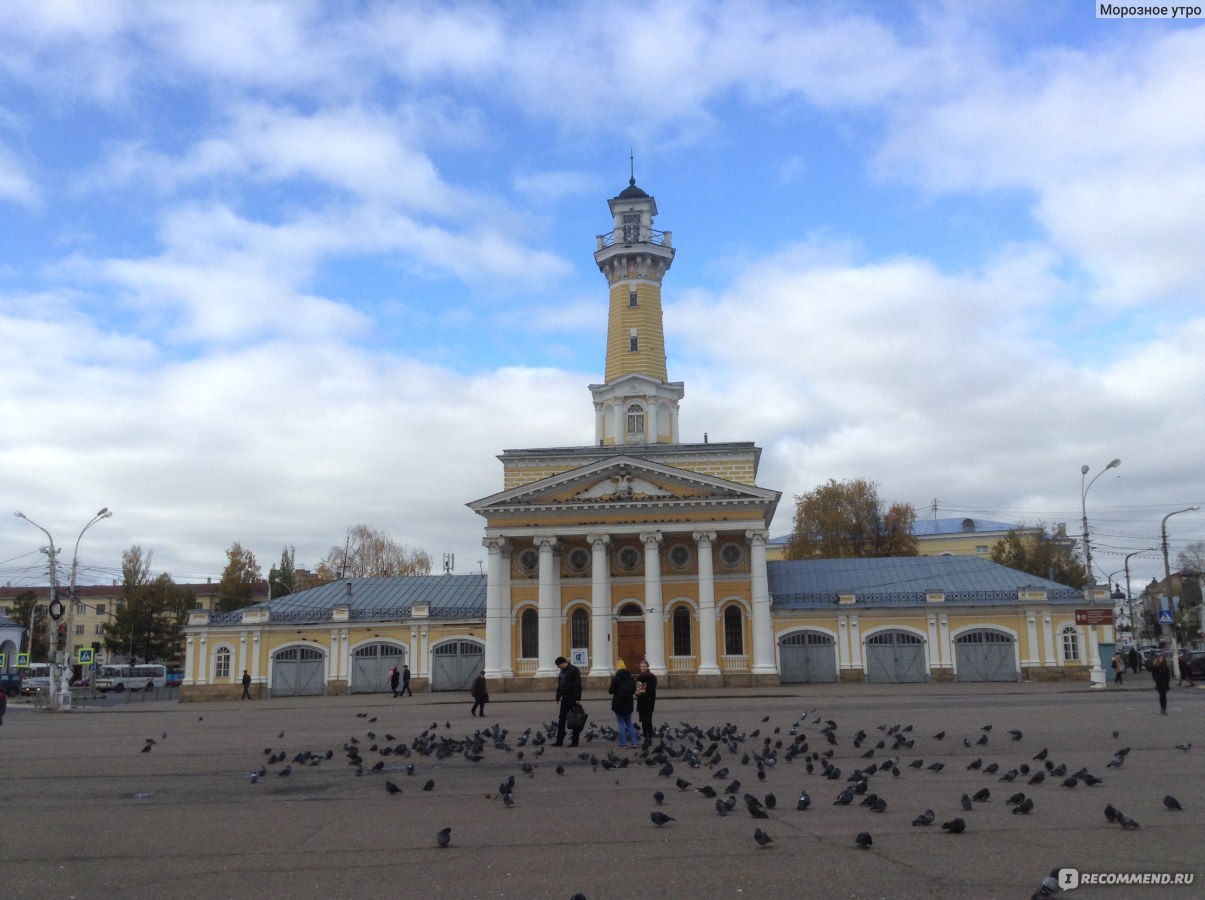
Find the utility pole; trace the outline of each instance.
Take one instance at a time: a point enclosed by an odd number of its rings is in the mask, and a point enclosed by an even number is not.
[[[51,599],[48,607],[47,624],[47,636],[48,642],[47,657],[49,676],[48,699],[49,708],[55,708],[57,699],[57,680],[58,674],[56,664],[58,660],[57,641],[57,615],[61,617],[61,605],[58,594],[56,547],[52,536],[45,528],[30,519],[18,510],[14,515],[27,521],[46,535],[48,540],[48,546],[45,551],[49,560],[49,575],[51,591]]]

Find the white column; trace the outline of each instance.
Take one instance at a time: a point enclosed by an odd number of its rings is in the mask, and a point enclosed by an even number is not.
[[[692,533],[696,543],[699,578],[699,661],[697,672],[701,675],[720,675],[717,656],[716,621],[713,556],[713,546],[717,532],[711,531]]]
[[[260,645],[261,633],[258,629],[252,636],[253,647],[251,653],[251,664],[250,673],[254,682],[261,683],[260,663],[261,647]]]
[[[590,675],[610,675],[613,655],[610,644],[611,602],[610,576],[608,558],[609,536],[604,534],[589,534],[587,539],[592,548],[592,575],[590,652],[591,656]]]
[[[1022,665],[1028,667],[1040,665],[1040,658],[1037,634],[1037,614],[1031,612],[1026,615],[1027,621],[1027,629],[1028,657],[1023,661]]]
[[[1056,652],[1051,612],[1048,608],[1041,613],[1042,620],[1043,642],[1045,654],[1044,659],[1044,665],[1048,667],[1056,667],[1060,665]],[[1061,646],[1057,650],[1061,654]]]
[[[863,676],[865,675],[865,665],[864,656],[862,652],[861,637],[858,616],[851,613],[848,618],[849,628],[849,642],[851,667],[862,670]]]
[[[624,444],[626,440],[626,403],[622,398],[618,398],[613,404],[615,427],[615,444],[620,445]]]
[[[939,630],[939,639],[940,645],[939,649],[944,665],[952,669],[953,652],[953,642],[950,634],[949,625],[949,616],[945,613],[938,614]],[[933,664],[931,660],[930,665],[930,672],[932,672]]]
[[[509,616],[501,604],[501,552],[503,539],[499,537],[488,537],[483,539],[483,544],[487,550],[486,621],[485,657],[484,662],[485,674],[487,678],[502,678],[503,658],[501,652],[501,636],[509,622]]]
[[[202,634],[200,640],[200,647],[199,652],[200,658],[199,675],[198,673],[197,683],[203,685],[208,683],[208,676],[210,669],[210,663],[207,644],[207,634]]]
[[[560,673],[553,661],[562,654],[559,637],[560,613],[560,602],[558,587],[557,559],[554,551],[557,544],[556,538],[540,537],[535,542],[539,552],[538,585],[538,620],[539,662],[535,677],[551,677]]]
[[[836,641],[837,657],[837,662],[839,673],[839,681],[841,678],[840,673],[851,667],[849,645],[849,633],[846,615],[841,614],[837,615],[838,632]]]
[[[644,546],[645,584],[645,655],[652,673],[659,676],[667,673],[664,645],[664,620],[662,604],[662,588],[659,549],[662,538],[660,532],[641,533],[640,538]]]
[[[657,416],[657,411],[658,407],[655,398],[646,398],[646,442],[652,444],[657,443],[659,424]]]
[[[194,646],[194,636],[190,635],[186,638],[185,659],[185,667],[184,665],[185,676],[183,684],[188,685],[196,683],[195,674],[197,663],[197,658]]]
[[[514,619],[511,596],[511,559],[512,543],[508,540],[502,544],[500,555],[499,604],[504,616],[503,626],[500,630],[499,641],[500,666],[502,677],[514,677],[513,652],[513,623]]]
[[[767,532],[760,530],[745,532],[750,542],[751,560],[751,590],[753,647],[752,674],[777,674],[774,655],[773,636],[766,556]]]

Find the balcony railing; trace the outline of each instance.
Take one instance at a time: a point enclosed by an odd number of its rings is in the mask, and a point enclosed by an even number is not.
[[[697,668],[697,661],[695,656],[671,656],[668,661],[669,663],[669,670],[672,672],[694,672]]]
[[[733,672],[743,672],[749,670],[749,661],[747,655],[725,655],[721,657],[721,667],[724,671]]]
[[[532,674],[538,669],[539,659],[531,658],[533,659],[518,659],[515,669],[517,675]]]
[[[647,243],[667,247],[671,246],[672,232],[653,229],[641,228],[636,235],[627,237],[622,233],[617,234],[614,230],[597,238],[598,250],[617,244]]]

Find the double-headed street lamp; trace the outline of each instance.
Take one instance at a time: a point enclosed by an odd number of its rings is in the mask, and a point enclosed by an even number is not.
[[[1083,535],[1086,569],[1086,580],[1085,591],[1089,606],[1095,606],[1095,579],[1092,566],[1090,536],[1086,508],[1086,497],[1093,484],[1104,472],[1119,466],[1122,461],[1118,458],[1114,458],[1095,476],[1085,484],[1086,475],[1091,469],[1085,463],[1081,468],[1081,502]],[[1099,646],[1095,624],[1089,625],[1091,662],[1090,683],[1092,687],[1104,688],[1106,681],[1099,654]]]
[[[76,590],[76,579],[78,567],[79,549],[80,543],[84,534],[88,529],[101,520],[112,516],[112,512],[106,507],[100,510],[84,527],[77,538],[72,563],[70,585],[70,604],[67,615],[67,637],[68,671],[70,667],[69,659],[74,632],[74,615],[77,603]],[[69,697],[69,677],[64,673],[63,695],[65,699]],[[95,680],[90,678],[90,684]]]
[[[1167,526],[1168,519],[1175,515],[1200,510],[1198,504],[1189,507],[1171,512],[1164,516],[1161,523],[1161,546],[1165,570],[1164,586],[1167,593],[1169,608],[1174,609],[1171,594],[1170,571],[1168,547]],[[1178,642],[1174,626],[1172,632],[1172,667],[1174,676],[1179,677],[1178,666]]]
[[[1129,560],[1134,556],[1146,552],[1153,552],[1158,548],[1146,548],[1127,554],[1124,559],[1124,569],[1126,580],[1126,593],[1128,600],[1130,613],[1131,631],[1132,640],[1137,644],[1137,633],[1135,629],[1135,612],[1133,598],[1131,590],[1129,566]]]

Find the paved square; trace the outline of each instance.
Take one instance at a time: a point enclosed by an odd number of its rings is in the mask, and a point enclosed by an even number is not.
[[[1143,678],[1133,684],[1104,691],[1052,685],[823,685],[705,694],[662,691],[656,716],[673,734],[685,723],[705,729],[730,723],[744,735],[734,754],[720,741],[718,764],[696,768],[675,757],[670,778],[628,751],[626,767],[605,768],[613,743],[598,737],[576,749],[518,745],[522,733],[555,717],[552,699],[535,695],[495,696],[485,719],[470,719],[468,695],[436,694],[396,700],[380,695],[189,704],[113,701],[106,709],[48,713],[11,704],[0,733],[0,797],[7,827],[0,893],[15,897],[570,897],[577,891],[588,897],[1029,897],[1050,868],[1069,866],[1088,872],[1195,873],[1194,887],[1082,887],[1070,897],[1200,896],[1205,870],[1201,860],[1205,693],[1173,689],[1166,718]],[[439,740],[460,741],[485,727],[506,729],[508,752],[487,739],[479,761],[469,760],[457,742],[449,755],[380,756],[379,748],[407,745],[434,723]],[[888,804],[884,812],[832,803],[853,771],[899,756],[899,776],[877,771],[867,787]],[[1001,782],[1000,773],[1025,765],[1037,772],[1044,747],[1052,764],[1090,771],[1104,783],[1063,787],[1064,777]],[[697,787],[723,788],[739,780],[737,808],[722,819]],[[840,780],[805,771],[806,757],[831,750]],[[596,724],[613,724],[607,697],[587,694],[586,706]],[[743,794],[778,798],[764,821],[751,818]],[[1110,803],[1141,823],[1131,831],[1107,822],[1102,810]],[[1005,799],[1020,790],[1035,802],[1030,815],[1014,815]],[[808,753],[785,759],[803,712]],[[649,819],[658,789],[673,821],[659,829]],[[765,748],[783,745],[760,781],[753,755]],[[344,749],[355,737],[365,766],[359,778]],[[885,728],[896,726],[914,745],[894,752]],[[985,788],[992,796],[964,813],[959,798]],[[512,809],[500,802],[499,783],[515,775]],[[938,826],[960,815],[967,823],[965,834],[949,835]],[[268,765],[266,751],[284,751],[293,773],[281,777],[285,762]],[[910,825],[928,807],[937,815],[932,828]],[[837,722],[834,746],[821,733],[827,718]],[[435,834],[451,826],[451,846],[438,849]],[[764,850],[753,839],[758,826],[774,839]],[[316,766],[292,761],[308,750],[322,759]],[[809,811],[795,809],[802,788],[813,798]],[[1165,794],[1177,796],[1185,811],[1165,809]],[[1123,747],[1132,748],[1119,768],[1107,764]],[[874,837],[869,850],[854,844],[862,830]],[[697,741],[669,740],[675,749]]]

